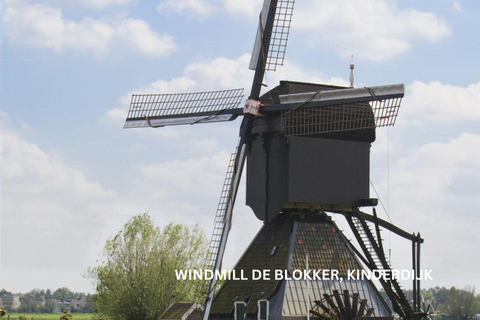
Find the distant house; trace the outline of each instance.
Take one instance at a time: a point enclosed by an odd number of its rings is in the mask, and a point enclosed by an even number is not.
[[[57,308],[57,312],[60,311],[67,310],[71,310],[72,299],[57,298],[56,300]]]
[[[76,310],[85,308],[86,304],[86,296],[82,296],[81,299],[71,299],[70,308],[72,310]]]
[[[70,311],[75,310],[79,310],[85,308],[86,304],[86,297],[82,295],[81,299],[74,299],[58,298],[55,300],[57,305],[57,311],[68,310]]]
[[[39,297],[31,296],[30,299],[30,301],[33,301],[39,305],[39,306],[44,307],[45,305],[45,298],[43,297]]]
[[[20,295],[18,294],[4,294],[0,299],[0,306],[5,309],[10,310],[19,308],[21,304],[20,299]]]

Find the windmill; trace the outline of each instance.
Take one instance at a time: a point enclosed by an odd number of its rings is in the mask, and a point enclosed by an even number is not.
[[[391,270],[384,253],[380,231],[380,226],[412,241],[413,269],[419,273],[420,235],[410,234],[377,217],[360,211],[360,207],[375,206],[378,201],[369,197],[369,153],[377,127],[394,125],[404,93],[404,84],[353,88],[281,80],[278,86],[261,95],[264,75],[267,70],[274,71],[283,64],[294,6],[294,0],[264,0],[250,66],[255,71],[249,96],[242,108],[243,89],[173,94],[143,94],[133,95],[124,128],[157,127],[230,121],[242,116],[238,145],[230,160],[215,218],[215,223],[205,268],[220,271],[229,232],[232,226],[232,214],[243,170],[246,162],[247,188],[246,202],[264,225],[240,260],[235,268],[252,269],[300,269],[305,266],[305,253],[309,253],[316,269],[339,269],[343,275],[349,269]],[[357,316],[390,316],[390,309],[370,280],[339,285],[328,281],[317,283],[269,280],[237,284],[227,281],[215,296],[216,280],[215,276],[209,284],[203,315],[204,320],[233,317],[238,320],[255,317],[261,320],[271,318],[295,318],[309,316],[327,319],[334,318],[349,320]],[[415,279],[413,306],[408,302],[398,282],[394,280],[379,280],[394,309],[402,318],[419,318],[420,282]],[[358,243],[359,249],[350,243],[326,212],[344,215]]]

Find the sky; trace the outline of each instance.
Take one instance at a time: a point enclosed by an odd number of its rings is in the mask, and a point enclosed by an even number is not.
[[[94,292],[94,284],[83,275],[100,261],[105,241],[118,232],[132,215],[148,211],[159,227],[171,222],[201,225],[209,238],[229,156],[237,144],[240,121],[153,129],[122,129],[131,93],[167,93],[244,88],[249,92],[253,75],[248,66],[263,0],[3,0],[0,127],[1,147],[1,188],[0,287],[15,292],[26,292],[34,288],[53,289],[66,286],[75,291]],[[371,180],[378,194],[372,188],[371,196],[380,198],[385,208],[377,207],[379,216],[410,232],[420,232],[425,241],[422,247],[422,268],[432,269],[432,280],[422,282],[422,287],[445,286],[480,286],[479,266],[480,218],[480,108],[480,2],[475,0],[402,0],[296,0],[285,65],[266,75],[267,90],[276,86],[281,79],[348,86],[349,68],[353,56],[356,87],[405,83],[406,93],[395,127],[378,129],[371,151]],[[232,267],[262,225],[246,205],[244,181],[240,189],[223,267]],[[410,268],[410,242],[385,231],[382,236],[394,269]],[[333,217],[342,229],[349,227],[343,217]]]

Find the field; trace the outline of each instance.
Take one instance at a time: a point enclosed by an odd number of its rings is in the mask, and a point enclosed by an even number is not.
[[[24,318],[27,320],[60,320],[61,315],[60,313],[56,314],[42,313],[44,314],[34,314],[24,313],[26,314],[18,313],[12,313],[6,315],[1,319],[6,320],[19,320],[20,317]],[[92,318],[93,314],[89,313],[74,313],[72,314],[73,318],[72,320],[92,320]]]

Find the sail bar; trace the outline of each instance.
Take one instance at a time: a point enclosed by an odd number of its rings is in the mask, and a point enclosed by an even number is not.
[[[273,27],[270,38],[268,52],[265,61],[265,70],[276,71],[276,67],[283,65],[285,56],[291,23],[295,1],[293,0],[278,0],[276,5],[275,16],[273,23]],[[266,27],[267,15],[270,6],[271,0],[265,0],[261,14],[255,42],[249,68],[252,70],[256,70],[258,65],[258,60],[262,46],[262,37]]]
[[[281,112],[282,128],[286,136],[300,136],[360,130],[394,125],[397,117],[404,91],[403,85],[388,86],[354,89],[332,90],[313,93],[303,93],[280,96],[280,102],[287,104],[298,104],[290,109]]]
[[[354,88],[338,89],[323,91],[302,93],[283,95],[279,96],[281,104],[324,101],[325,102],[332,102],[332,104],[341,101],[345,103],[367,102],[374,101],[380,101],[385,99],[398,98],[403,98],[405,90],[404,84],[393,84],[395,85],[376,86],[360,88]]]
[[[243,89],[228,90],[173,94],[136,94],[132,96],[130,107],[124,128],[145,127],[158,127],[175,125],[216,122],[234,120],[237,116],[237,111],[233,112],[241,103],[243,99]]]

